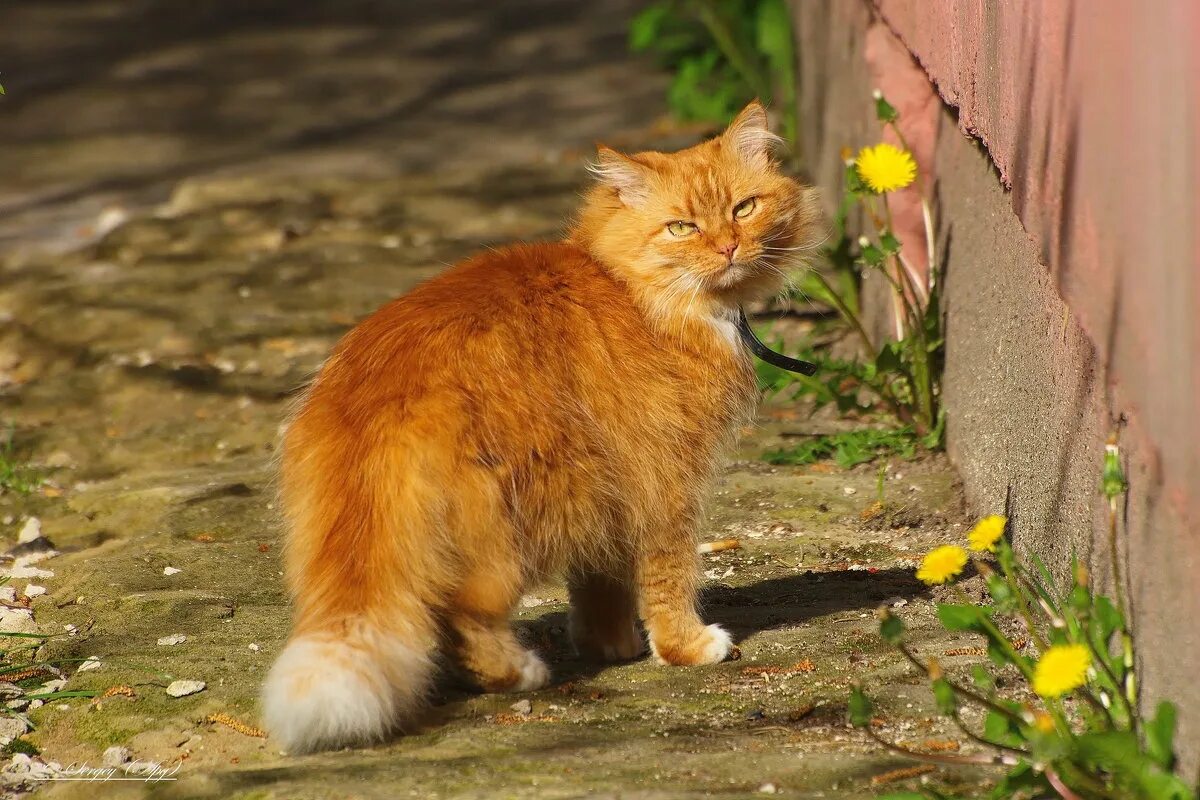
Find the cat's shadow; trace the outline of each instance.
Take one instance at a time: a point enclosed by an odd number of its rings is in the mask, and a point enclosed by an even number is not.
[[[927,588],[915,579],[912,568],[878,570],[846,570],[817,573],[811,572],[766,579],[742,586],[714,585],[702,592],[702,614],[706,622],[719,623],[732,634],[735,642],[741,642],[756,633],[799,625],[817,618],[847,612],[871,611],[887,599],[913,597],[927,592]],[[587,680],[600,672],[621,665],[581,660],[574,654],[566,633],[567,617],[565,612],[555,610],[534,619],[515,623],[523,642],[537,650],[553,670],[555,686]],[[435,705],[447,710],[476,692],[461,675],[450,668],[437,688]]]

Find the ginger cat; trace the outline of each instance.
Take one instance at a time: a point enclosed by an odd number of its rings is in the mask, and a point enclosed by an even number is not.
[[[712,664],[727,658],[731,636],[697,614],[698,561],[695,537],[707,486],[736,427],[751,417],[756,398],[755,373],[734,324],[739,304],[780,291],[788,263],[814,243],[818,212],[811,192],[778,170],[765,110],[754,102],[720,136],[680,152],[623,155],[601,146],[592,188],[566,241],[516,245],[470,258],[372,314],[341,340],[305,397],[284,438],[281,495],[287,521],[287,576],[295,601],[295,631],[266,680],[263,717],[277,742],[294,752],[379,740],[414,720],[435,675],[435,655],[444,648],[488,691],[528,691],[547,685],[551,672],[514,634],[508,619],[525,589],[551,575],[566,575],[571,599],[570,634],[581,655],[607,661],[634,659],[645,650],[640,618],[658,661],[676,665]]]

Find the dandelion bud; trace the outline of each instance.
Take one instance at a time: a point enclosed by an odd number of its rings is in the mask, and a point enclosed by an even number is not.
[[[1039,711],[1034,715],[1033,726],[1039,731],[1046,734],[1054,733],[1055,728],[1055,724],[1053,719],[1050,715],[1043,711]]]

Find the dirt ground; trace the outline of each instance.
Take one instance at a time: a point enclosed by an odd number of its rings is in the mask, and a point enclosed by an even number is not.
[[[38,565],[54,575],[31,579],[49,590],[31,605],[40,631],[52,634],[39,659],[99,659],[101,666],[70,675],[67,689],[130,688],[133,696],[55,701],[29,713],[45,761],[99,765],[113,745],[174,771],[170,782],[43,783],[47,797],[273,798],[794,796],[856,799],[930,778],[953,785],[979,776],[947,769],[912,778],[887,773],[912,764],[882,752],[845,723],[845,700],[854,680],[883,696],[880,731],[898,742],[947,745],[922,683],[875,635],[874,608],[889,603],[911,623],[916,649],[943,657],[952,672],[970,660],[943,654],[965,644],[936,628],[930,597],[911,576],[915,558],[930,545],[962,534],[964,519],[953,473],[942,456],[841,470],[831,465],[771,467],[762,452],[846,424],[784,404],[768,404],[716,487],[705,539],[739,538],[742,548],[706,556],[705,616],[735,632],[742,660],[696,669],[661,668],[647,661],[602,668],[571,659],[565,636],[565,591],[557,584],[538,588],[523,601],[519,625],[554,668],[554,686],[528,695],[481,696],[446,680],[421,731],[378,747],[291,758],[257,735],[257,688],[288,633],[288,610],[280,578],[280,528],[273,502],[273,455],[289,401],[347,327],[385,300],[488,244],[558,235],[585,181],[584,160],[597,139],[622,147],[676,147],[697,134],[663,121],[663,79],[625,53],[622,31],[633,2],[473,4],[274,3],[70,2],[51,0],[10,10],[0,47],[10,58],[0,105],[0,422],[15,428],[19,449],[49,477],[39,493],[0,495],[0,532],[10,543],[33,515],[61,554]],[[204,681],[204,691],[174,699],[164,688],[177,679]],[[882,484],[887,511],[872,514]]]

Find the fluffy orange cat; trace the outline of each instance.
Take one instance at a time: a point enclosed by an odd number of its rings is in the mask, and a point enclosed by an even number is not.
[[[552,575],[566,575],[571,601],[570,634],[581,655],[608,661],[635,659],[645,648],[640,619],[656,659],[670,665],[712,664],[727,658],[731,636],[698,616],[696,534],[706,487],[735,428],[750,417],[756,398],[754,369],[734,327],[739,304],[780,291],[786,266],[813,243],[817,211],[810,192],[778,170],[764,108],[751,103],[720,136],[680,152],[623,155],[601,146],[592,188],[566,241],[517,245],[472,257],[375,312],[342,339],[307,393],[284,438],[281,496],[287,520],[287,576],[295,601],[295,628],[264,686],[265,721],[277,742],[293,752],[378,740],[413,720],[431,684],[438,651],[451,653],[486,691],[528,691],[547,685],[551,672],[514,634],[509,617],[526,588]]]

